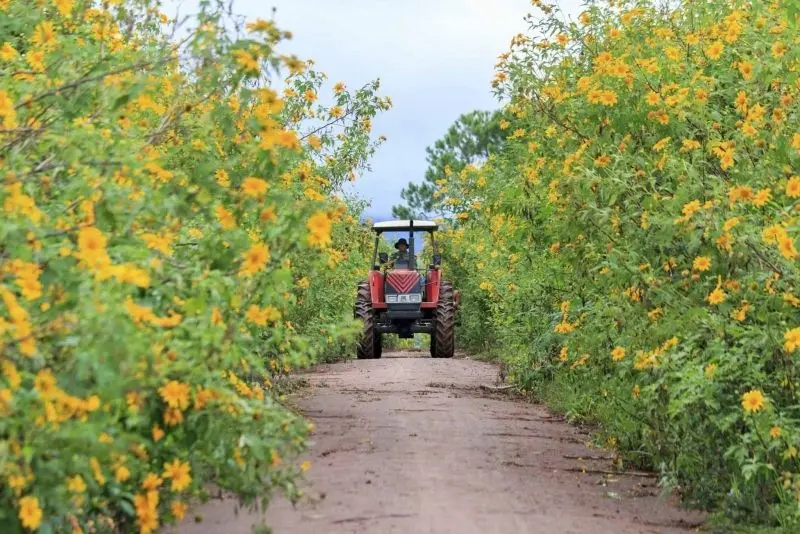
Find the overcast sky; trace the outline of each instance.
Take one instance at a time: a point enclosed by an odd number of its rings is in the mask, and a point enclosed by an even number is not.
[[[272,17],[272,7],[277,9],[275,17],[279,27],[294,34],[293,39],[282,46],[281,52],[295,54],[302,59],[315,59],[317,69],[326,73],[331,83],[341,80],[352,88],[376,78],[381,79],[381,92],[393,99],[394,107],[374,120],[374,133],[389,138],[372,160],[372,172],[358,178],[355,190],[373,204],[366,213],[378,220],[390,218],[392,205],[400,203],[400,191],[410,181],[422,181],[426,167],[425,148],[440,138],[460,114],[477,109],[493,110],[499,106],[489,89],[498,54],[506,51],[513,36],[527,29],[524,16],[531,11],[530,0],[234,0],[234,11],[251,19]],[[165,3],[165,9],[181,3],[183,14],[198,0],[173,0]],[[562,9],[571,13],[578,13],[579,0],[561,0]]]

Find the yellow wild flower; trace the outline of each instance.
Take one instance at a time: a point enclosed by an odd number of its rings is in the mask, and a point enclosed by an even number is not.
[[[308,242],[311,246],[320,247],[327,247],[331,242],[331,232],[332,228],[331,221],[327,213],[321,212],[317,212],[310,217],[307,222],[308,233]]]
[[[741,400],[742,408],[748,413],[755,413],[763,409],[765,402],[765,398],[762,392],[758,389],[752,389],[743,394]]]

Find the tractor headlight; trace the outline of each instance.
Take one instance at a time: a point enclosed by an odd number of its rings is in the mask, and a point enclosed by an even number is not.
[[[422,303],[422,294],[416,293],[411,294],[402,294],[386,295],[386,304],[411,303]]]

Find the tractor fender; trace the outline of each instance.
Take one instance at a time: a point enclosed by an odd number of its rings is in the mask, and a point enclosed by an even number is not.
[[[379,270],[370,272],[368,283],[369,283],[372,307],[375,308],[385,308],[385,301],[384,276]]]

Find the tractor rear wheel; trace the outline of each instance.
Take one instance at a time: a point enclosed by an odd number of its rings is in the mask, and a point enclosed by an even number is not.
[[[380,358],[382,353],[382,343],[381,334],[375,331],[375,312],[372,305],[369,281],[362,281],[358,286],[355,309],[355,316],[362,321],[362,333],[356,347],[356,355],[358,359],[373,359]]]
[[[448,282],[442,282],[440,287],[438,304],[435,318],[434,331],[431,335],[431,353],[434,358],[452,358],[454,354],[455,344],[455,312],[454,291],[452,285]]]

